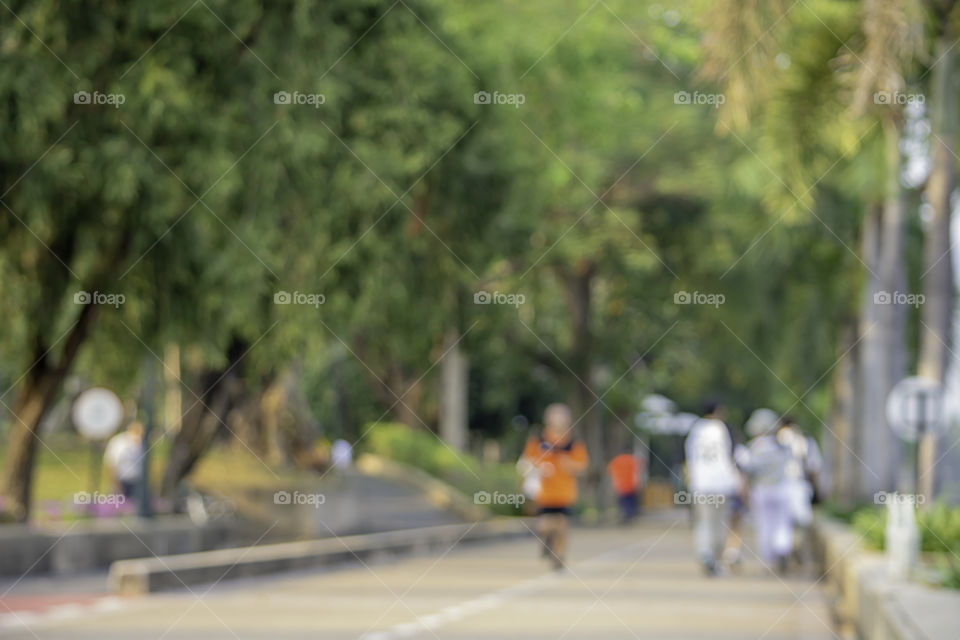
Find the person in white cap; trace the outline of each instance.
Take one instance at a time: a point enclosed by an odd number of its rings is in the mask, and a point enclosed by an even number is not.
[[[771,567],[775,567],[781,572],[785,572],[793,544],[793,534],[790,504],[791,496],[788,469],[792,460],[791,450],[779,442],[776,433],[779,422],[777,415],[769,409],[757,409],[751,416],[746,425],[747,432],[752,438],[746,449],[740,452],[738,463],[746,471],[751,483],[750,499],[755,528],[757,553],[762,561]]]

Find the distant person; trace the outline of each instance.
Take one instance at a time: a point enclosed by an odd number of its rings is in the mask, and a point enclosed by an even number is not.
[[[791,492],[788,470],[793,459],[790,449],[778,441],[777,435],[778,421],[773,411],[757,409],[747,423],[748,435],[753,437],[739,463],[747,472],[751,484],[750,497],[755,529],[757,551],[760,559],[770,567],[775,567],[782,573],[786,571],[793,544],[793,534],[790,502]]]
[[[819,493],[817,486],[822,465],[822,458],[816,441],[803,433],[792,418],[784,417],[776,435],[778,442],[789,450],[791,458],[786,470],[786,482],[792,523],[793,527],[794,553],[801,562],[809,560],[812,554],[810,536],[810,528],[813,518],[812,506]]]
[[[617,496],[617,501],[620,514],[621,523],[628,523],[634,519],[637,513],[637,494],[640,484],[641,464],[636,455],[628,451],[614,457],[607,466],[607,472],[610,477],[613,489]]]
[[[687,498],[693,510],[695,551],[707,574],[716,575],[718,568],[718,562],[722,556],[728,533],[727,519],[728,509],[727,501],[738,489],[737,473],[732,457],[732,447],[730,433],[724,422],[725,410],[719,403],[710,401],[704,404],[703,417],[692,425],[685,442],[685,455],[689,494]]]
[[[350,468],[352,464],[353,449],[351,443],[341,438],[333,442],[331,448],[331,461],[334,468],[339,471],[342,471]]]
[[[544,414],[544,426],[540,435],[528,439],[521,458],[522,463],[536,469],[539,476],[539,491],[535,498],[539,509],[538,534],[544,546],[544,555],[551,559],[555,568],[563,568],[566,555],[567,543],[568,516],[577,499],[577,476],[587,469],[588,457],[586,446],[572,435],[572,413],[565,404],[556,403],[548,406]]]
[[[114,484],[117,492],[123,495],[127,499],[134,499],[142,475],[143,437],[143,427],[141,423],[134,421],[129,424],[125,430],[113,436],[108,442],[104,455],[104,462],[111,480]]]
[[[749,508],[749,484],[746,474],[739,465],[738,461],[743,459],[747,450],[744,444],[736,443],[733,452],[734,461],[737,466],[737,488],[730,498],[729,517],[729,531],[723,555],[723,562],[733,570],[739,569],[742,563],[743,531],[743,523]]]

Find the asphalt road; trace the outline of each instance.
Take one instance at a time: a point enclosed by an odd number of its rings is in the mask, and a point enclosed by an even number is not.
[[[397,638],[508,639],[674,639],[797,640],[835,638],[824,596],[810,576],[776,577],[750,556],[740,573],[705,578],[692,559],[690,530],[682,513],[651,516],[630,528],[585,528],[574,530],[568,571],[553,573],[538,554],[534,538],[456,547],[441,555],[382,559],[320,572],[315,571],[210,585],[142,597],[85,596],[73,603],[61,593],[52,606],[0,606],[0,637],[22,639],[211,639],[353,639],[384,640]]]

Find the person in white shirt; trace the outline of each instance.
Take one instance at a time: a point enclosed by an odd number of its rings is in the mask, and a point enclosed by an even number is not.
[[[790,451],[791,458],[786,471],[786,482],[795,541],[794,552],[798,560],[805,561],[812,557],[809,529],[813,519],[812,503],[817,489],[816,485],[822,465],[822,458],[815,440],[804,435],[792,418],[786,417],[781,422],[781,426],[776,435],[778,442]]]
[[[141,463],[143,455],[143,426],[135,421],[130,423],[125,430],[113,436],[108,442],[104,456],[104,462],[112,479],[120,492],[129,500],[134,497],[142,475]]]
[[[793,459],[791,450],[779,442],[776,434],[778,423],[775,413],[767,409],[757,409],[747,423],[748,435],[753,436],[742,458],[738,458],[738,462],[748,475],[751,484],[750,499],[755,527],[755,538],[758,557],[769,566],[776,566],[780,572],[786,571],[788,558],[793,545],[793,535],[791,509],[791,489],[790,470]]]
[[[716,575],[717,563],[722,554],[728,533],[728,500],[738,489],[738,476],[732,457],[732,443],[729,431],[723,420],[726,411],[719,403],[707,402],[704,408],[704,417],[692,425],[685,442],[685,453],[688,493],[685,497],[693,507],[695,552],[708,575]]]
[[[339,471],[343,471],[350,468],[352,464],[353,451],[352,446],[348,441],[341,438],[334,441],[331,448],[331,458],[333,467]]]

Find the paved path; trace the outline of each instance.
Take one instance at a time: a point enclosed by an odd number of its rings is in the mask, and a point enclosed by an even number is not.
[[[396,638],[475,639],[501,638],[634,639],[806,640],[834,638],[824,597],[810,577],[777,578],[752,561],[738,574],[706,579],[691,559],[691,537],[683,514],[651,516],[632,528],[575,529],[568,572],[550,573],[531,539],[457,547],[443,555],[381,560],[325,572],[309,572],[233,582],[144,597],[110,600],[110,606],[80,608],[53,618],[32,614],[25,627],[6,615],[7,628],[0,627],[0,637],[50,639],[272,639],[300,638],[385,640]]]

